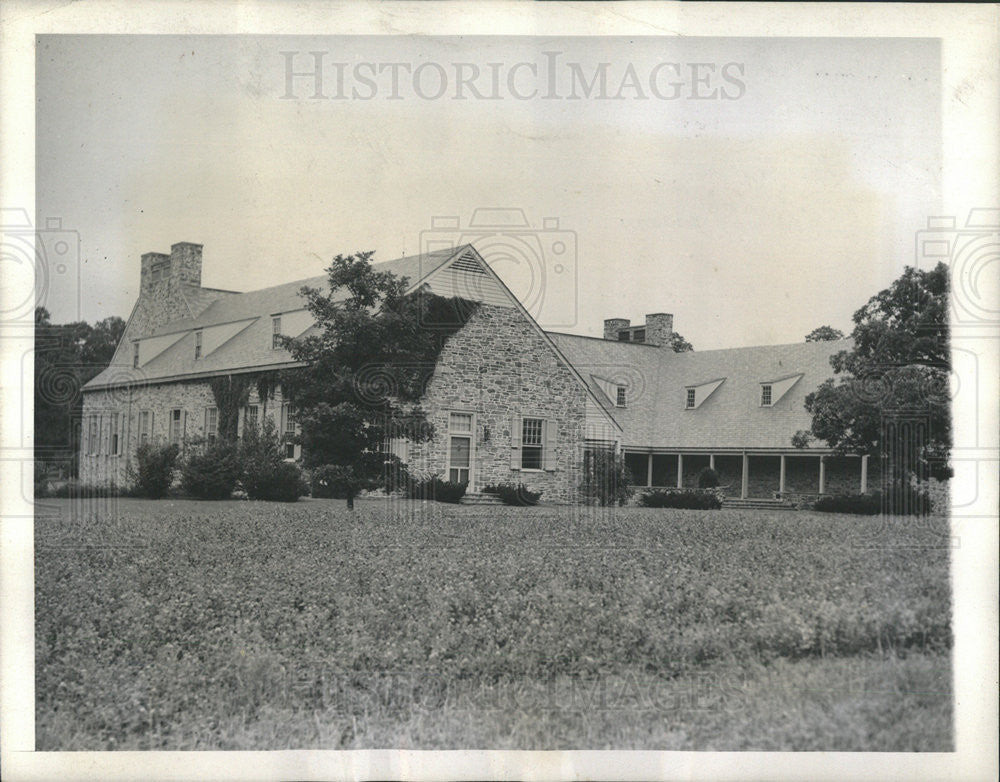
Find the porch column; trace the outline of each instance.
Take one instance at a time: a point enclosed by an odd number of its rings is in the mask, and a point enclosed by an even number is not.
[[[651,451],[648,455],[647,468],[647,486],[652,488],[653,466],[653,455]]]
[[[714,454],[709,454],[709,468],[714,470],[715,468],[715,461]]]
[[[742,469],[741,492],[741,498],[745,500],[748,496],[749,464],[748,455],[745,451],[742,456]]]
[[[678,453],[677,458],[677,467],[676,484],[676,488],[681,489],[683,485],[683,454]]]
[[[819,460],[819,494],[821,495],[825,493],[825,456],[820,455]]]
[[[869,455],[866,454],[861,457],[861,468],[860,491],[863,494],[867,492],[868,478],[868,465]]]
[[[779,485],[779,493],[783,496],[785,492],[786,480],[786,455],[781,453],[780,458]]]

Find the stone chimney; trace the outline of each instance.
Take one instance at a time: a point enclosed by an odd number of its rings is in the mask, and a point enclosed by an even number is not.
[[[170,254],[154,252],[144,253],[141,257],[140,282],[140,294],[131,334],[136,337],[146,336],[167,323],[188,317],[192,314],[184,293],[184,285],[200,287],[202,263],[202,245],[186,242],[172,244]]]
[[[145,253],[141,257],[141,277],[140,294],[144,296],[165,294],[170,290],[176,289],[177,283],[184,283],[200,287],[202,263],[202,245],[182,241],[171,246],[170,255],[154,252]]]
[[[614,341],[618,341],[620,331],[629,327],[631,320],[619,318],[613,318],[604,320],[604,339]]]
[[[663,313],[646,314],[645,333],[645,343],[657,346],[665,347],[669,346],[671,336],[673,332],[673,314]]]

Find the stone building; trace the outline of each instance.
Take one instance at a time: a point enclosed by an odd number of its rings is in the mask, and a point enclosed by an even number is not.
[[[825,342],[677,354],[668,347],[674,328],[671,314],[653,313],[638,327],[621,318],[605,320],[603,339],[544,331],[471,245],[380,263],[376,268],[408,278],[411,288],[478,301],[481,305],[441,351],[422,403],[436,431],[433,440],[419,444],[399,440],[392,446],[413,469],[468,483],[470,494],[495,483],[522,483],[552,502],[576,501],[588,449],[621,448],[638,485],[669,487],[692,485],[700,468],[714,465],[731,495],[742,498],[866,489],[867,457],[836,457],[824,448],[793,449],[791,436],[810,425],[803,398],[832,374],[828,358],[846,344]],[[125,483],[139,444],[146,441],[190,442],[219,436],[219,410],[211,385],[221,379],[258,379],[296,364],[276,336],[300,337],[316,327],[299,292],[302,286],[326,287],[325,275],[244,293],[201,287],[202,245],[178,242],[169,254],[149,253],[142,256],[140,294],[110,365],[85,386],[79,475],[85,483]],[[277,386],[254,382],[238,415],[237,436],[248,422],[272,418],[281,433],[295,432],[294,411]],[[300,447],[287,444],[287,458],[301,459]]]

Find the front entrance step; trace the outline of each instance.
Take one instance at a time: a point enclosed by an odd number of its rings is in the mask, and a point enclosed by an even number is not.
[[[793,509],[793,506],[781,500],[764,498],[726,498],[723,502],[723,507],[727,508],[746,509],[760,509],[789,510]]]
[[[466,493],[460,500],[460,504],[467,505],[503,505],[502,501],[497,495],[481,493]]]

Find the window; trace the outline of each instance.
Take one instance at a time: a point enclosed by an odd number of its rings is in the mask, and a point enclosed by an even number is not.
[[[195,352],[194,357],[196,361],[202,357],[202,338],[203,334],[201,330],[197,330],[199,331],[195,331]]]
[[[170,414],[169,441],[175,444],[180,444],[183,436],[183,415],[181,409],[173,409]]]
[[[543,463],[543,435],[544,423],[543,419],[533,418],[523,418],[522,422],[521,469],[542,469]]]
[[[256,428],[258,421],[258,405],[249,405],[245,408],[244,425],[244,432],[247,432],[247,427]]]
[[[630,332],[626,330],[621,330],[618,334],[618,340],[621,341],[626,342],[630,340]]]
[[[473,425],[473,415],[469,413],[449,413],[449,449],[448,453],[449,465],[448,480],[457,483],[469,483],[471,478],[471,452]]]
[[[138,368],[140,363],[140,343],[137,341],[133,343],[133,368]]]
[[[296,427],[290,403],[284,402],[281,407],[281,431],[285,441],[283,445],[286,459],[296,459],[295,453],[296,445],[290,440],[296,434]]]
[[[99,453],[99,421],[97,416],[90,416],[89,420],[88,435],[88,443],[87,452],[90,454],[95,454]]]
[[[622,386],[618,386],[616,394],[616,406],[622,408],[626,407],[626,387]]]
[[[217,439],[218,433],[218,409],[215,407],[207,407],[205,411],[204,433],[205,437],[208,442],[213,442]]]
[[[636,329],[633,333],[632,337],[632,341],[639,343],[644,343],[645,339],[645,329]]]
[[[772,402],[772,384],[761,384],[761,406],[771,406]]]
[[[686,390],[686,403],[685,405],[687,409],[691,409],[695,407],[696,395],[696,391],[693,387]]]
[[[272,317],[272,349],[278,349],[282,347],[281,342],[281,316]]]
[[[111,413],[111,430],[110,451],[111,455],[120,455],[119,444],[120,439],[119,434],[119,413]]]
[[[139,414],[139,440],[140,444],[148,441],[150,437],[151,433],[152,415],[150,411],[141,411]]]

